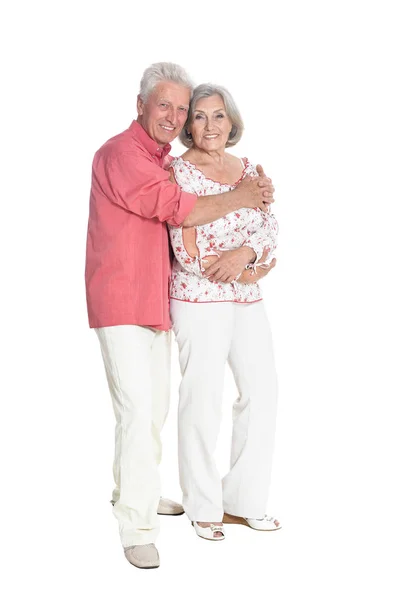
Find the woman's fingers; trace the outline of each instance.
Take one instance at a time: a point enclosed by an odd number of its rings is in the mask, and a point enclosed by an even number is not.
[[[218,268],[213,274],[207,277],[208,280],[212,282],[218,282],[229,283],[234,280],[235,277],[228,271],[222,268]]]
[[[261,268],[263,272],[262,274],[262,277],[266,275],[271,269],[275,267],[276,263],[276,258],[273,258],[272,262],[267,266],[259,266],[260,270]]]
[[[204,273],[204,277],[209,279],[211,277],[219,270],[220,270],[220,266],[218,265],[218,261],[217,261],[205,269]]]

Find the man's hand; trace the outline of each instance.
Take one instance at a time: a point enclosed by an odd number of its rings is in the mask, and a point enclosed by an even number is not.
[[[266,176],[262,166],[258,164],[256,167],[259,177],[258,186],[263,189],[264,202],[269,205],[275,201],[273,196],[275,189],[270,178]]]
[[[251,208],[260,208],[266,213],[270,204],[274,201],[273,194],[275,190],[273,185],[271,179],[266,176],[261,165],[257,165],[258,178],[245,177],[239,185],[231,193],[237,194],[242,202],[242,207]]]
[[[233,250],[222,251],[220,257],[215,260],[204,272],[204,277],[206,277],[213,282],[219,282],[230,283],[245,270],[246,265],[254,259],[255,255],[254,251],[248,247],[244,246]]]

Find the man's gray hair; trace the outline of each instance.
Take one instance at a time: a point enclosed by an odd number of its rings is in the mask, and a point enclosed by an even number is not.
[[[191,93],[193,89],[194,85],[192,81],[184,69],[180,66],[174,63],[166,62],[161,62],[150,65],[144,72],[140,84],[140,90],[139,95],[144,103],[146,102],[157,84],[164,81],[169,81],[183,86],[189,88]]]
[[[192,136],[188,133],[187,127],[192,121],[193,113],[199,100],[205,98],[216,95],[220,96],[224,103],[227,115],[230,119],[232,123],[232,129],[225,147],[230,147],[238,143],[242,136],[244,127],[242,118],[237,106],[228,90],[224,87],[211,84],[201,84],[194,89],[191,101],[186,125],[180,133],[179,138],[182,144],[190,149],[193,145]]]

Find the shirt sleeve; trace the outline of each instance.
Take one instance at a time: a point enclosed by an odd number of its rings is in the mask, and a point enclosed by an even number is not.
[[[198,257],[191,257],[187,252],[184,245],[182,228],[178,227],[169,226],[169,236],[174,255],[176,259],[184,270],[188,272],[196,275],[199,277],[203,277],[200,264]]]
[[[270,248],[270,244],[271,240],[260,231],[257,231],[249,237],[244,241],[243,246],[246,246],[250,248],[254,251],[256,255],[256,259],[254,265],[258,263],[266,246]]]
[[[170,182],[169,177],[169,172],[151,161],[147,156],[134,152],[126,152],[115,155],[107,155],[107,153],[97,153],[93,162],[93,182],[95,182],[110,201],[139,216],[150,219],[155,218],[162,222],[166,222],[174,226],[180,226],[193,208],[197,199],[196,195],[182,191],[177,184]]]
[[[247,267],[251,267],[256,266],[259,262],[264,252],[265,248],[269,248],[269,254],[263,264],[266,264],[272,260],[271,256],[276,247],[276,241],[275,236],[271,234],[270,221],[276,222],[273,216],[268,213],[262,213],[263,221],[263,226],[247,236],[242,245],[249,247],[256,253],[256,260]],[[247,160],[247,172],[246,174],[252,177],[258,177],[258,175],[255,164],[252,163]]]
[[[270,226],[268,222],[269,217],[267,213],[262,213],[263,219],[263,225],[261,228],[254,232],[245,239],[242,245],[249,247],[256,253],[256,260],[249,266],[254,266],[258,265],[266,247],[269,249],[269,254],[263,264],[266,264],[272,260],[271,256],[276,247],[276,241],[270,233]]]

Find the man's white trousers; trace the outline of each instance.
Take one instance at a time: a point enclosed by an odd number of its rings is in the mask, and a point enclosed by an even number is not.
[[[161,495],[158,468],[161,458],[161,446],[160,433],[168,412],[170,389],[170,332],[163,332],[144,327],[132,325],[122,325],[96,329],[100,344],[116,418],[115,441],[114,476],[116,486],[113,493],[114,514],[118,521],[122,545],[126,547],[138,544],[146,544],[154,542],[159,530],[158,503]]]
[[[224,512],[247,518],[263,518],[265,514],[270,480],[275,432],[277,397],[277,385],[271,334],[263,302],[249,304],[221,303],[194,303],[171,300],[171,313],[175,335],[178,342],[182,377],[179,407],[179,464],[180,480],[183,492],[183,506],[191,521],[220,522]],[[224,375],[226,361],[232,369],[239,395],[233,406],[233,425],[230,472],[221,480],[213,456],[220,426]]]

